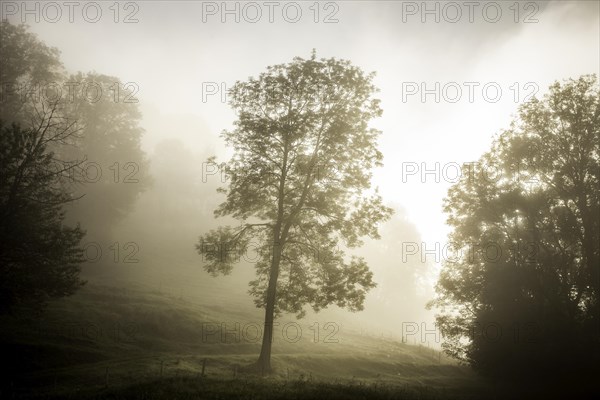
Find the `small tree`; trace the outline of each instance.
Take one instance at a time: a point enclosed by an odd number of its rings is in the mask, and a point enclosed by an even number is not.
[[[74,228],[65,226],[62,222],[64,218],[63,205],[76,199],[67,190],[73,170],[79,166],[79,162],[70,162],[57,159],[50,148],[72,143],[76,131],[75,124],[56,116],[58,104],[41,104],[30,128],[21,128],[17,123],[6,127],[0,119],[0,210],[0,312],[9,312],[20,306],[31,306],[40,311],[48,299],[71,295],[84,283],[79,278],[79,264],[84,261],[83,252],[79,244],[84,234],[78,226]]]
[[[380,132],[367,126],[370,120],[381,115],[379,101],[371,96],[377,91],[372,82],[373,74],[365,74],[347,61],[332,59],[316,60],[314,51],[311,60],[296,58],[290,63],[268,67],[266,72],[245,82],[237,82],[229,91],[230,105],[238,113],[234,131],[223,132],[222,136],[235,153],[227,163],[222,164],[223,172],[230,178],[229,187],[224,191],[226,199],[215,212],[216,216],[232,216],[240,221],[240,226],[219,228],[201,237],[196,249],[208,260],[205,269],[213,275],[229,273],[240,252],[246,252],[251,244],[259,256],[256,266],[257,279],[249,284],[257,306],[266,310],[261,354],[255,367],[269,373],[274,318],[281,312],[296,313],[299,318],[305,314],[303,307],[308,304],[316,311],[333,304],[355,311],[362,309],[366,292],[375,286],[367,264],[362,258],[353,257],[347,260],[343,251],[335,247],[340,240],[348,247],[360,246],[363,235],[378,238],[377,224],[389,218],[393,210],[384,206],[376,190],[367,198],[362,193],[370,188],[371,168],[381,165],[382,155],[375,145]]]

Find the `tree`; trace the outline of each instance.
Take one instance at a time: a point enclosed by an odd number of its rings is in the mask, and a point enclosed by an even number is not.
[[[39,110],[37,123],[30,128],[22,128],[17,124],[6,126],[0,121],[0,230],[0,313],[11,312],[22,306],[33,306],[34,310],[40,311],[48,299],[72,295],[83,283],[79,278],[79,264],[84,261],[82,249],[79,244],[85,233],[78,227],[68,227],[63,224],[64,215],[63,206],[75,199],[69,191],[70,171],[78,166],[80,162],[59,160],[48,147],[71,144],[76,134],[75,123],[57,117],[57,104],[42,105]]]
[[[81,200],[71,205],[69,211],[69,220],[81,222],[94,229],[87,234],[97,240],[110,240],[113,226],[131,211],[139,195],[148,188],[150,181],[146,156],[141,147],[141,138],[144,130],[140,127],[141,114],[135,94],[117,78],[95,73],[83,74],[79,73],[70,76],[64,83],[72,88],[72,96],[65,99],[66,107],[65,113],[78,121],[78,125],[81,129],[77,146],[62,149],[64,158],[85,159],[77,179],[83,183],[77,191],[78,195],[86,194]]]
[[[26,101],[29,97],[40,95],[40,87],[61,81],[64,73],[62,64],[59,58],[59,51],[55,48],[48,47],[33,34],[27,31],[26,25],[12,25],[6,20],[1,20],[0,25],[0,76],[0,118],[7,124],[14,122],[21,123],[28,120],[32,110],[30,102]]]
[[[377,91],[372,82],[373,74],[366,74],[346,60],[326,59],[317,60],[314,51],[310,60],[296,58],[290,63],[271,66],[257,78],[235,84],[229,91],[230,106],[238,113],[234,130],[223,132],[222,137],[234,150],[234,156],[221,167],[230,181],[227,189],[221,189],[227,198],[215,212],[215,216],[231,216],[240,221],[239,227],[226,226],[211,231],[200,238],[197,248],[207,262],[204,267],[212,275],[229,273],[240,254],[245,254],[251,249],[259,257],[255,265],[257,278],[250,283],[250,293],[255,297],[255,306],[266,309],[261,353],[255,367],[269,373],[274,318],[282,312],[296,313],[299,319],[305,314],[304,306],[308,304],[316,311],[333,304],[355,311],[361,310],[366,292],[375,286],[365,259],[356,257],[346,258],[344,251],[336,247],[339,240],[348,247],[360,246],[363,235],[378,238],[377,224],[389,218],[393,210],[384,206],[376,190],[368,196],[362,194],[370,188],[371,168],[381,165],[382,155],[375,145],[380,132],[367,126],[370,120],[381,115],[379,101],[371,96]]]
[[[53,89],[62,80],[64,72],[57,49],[48,47],[27,30],[25,25],[14,26],[4,19],[0,24],[0,128],[0,250],[0,313],[12,312],[23,305],[41,312],[48,299],[73,294],[83,283],[79,278],[79,265],[84,259],[79,243],[85,233],[79,228],[64,225],[64,206],[78,198],[72,194],[72,176],[82,162],[59,157],[56,151],[74,144],[78,138],[76,122],[65,117],[63,101],[47,99],[54,96]]]
[[[83,221],[85,226],[93,226],[92,240],[108,239],[112,225],[131,209],[138,195],[148,184],[145,155],[141,150],[140,142],[143,131],[139,125],[141,116],[132,93],[118,79],[94,73],[67,75],[60,61],[59,51],[44,44],[23,25],[14,26],[5,20],[0,23],[0,80],[0,121],[3,127],[0,150],[3,154],[2,183],[3,187],[2,256],[9,264],[3,264],[2,298],[7,309],[28,299],[41,306],[48,298],[72,293],[81,282],[77,278],[80,259],[76,244],[83,236],[81,229],[65,227]],[[27,288],[31,289],[30,296],[23,296]],[[60,272],[64,275],[53,277],[49,274]],[[50,246],[51,240],[64,241]]]
[[[599,90],[596,76],[590,75],[551,85],[549,92],[542,100],[534,99],[520,107],[518,118],[495,140],[491,149],[449,191],[444,205],[453,231],[449,239],[454,247],[464,251],[444,264],[436,289],[438,297],[430,304],[441,309],[437,322],[445,339],[443,346],[448,354],[467,362],[479,371],[490,376],[524,379],[573,376],[598,372],[600,329],[599,291],[600,152],[600,121]]]
[[[150,185],[146,156],[141,149],[141,138],[143,131],[140,125],[141,115],[135,95],[135,84],[123,85],[118,78],[95,73],[79,73],[68,75],[61,63],[58,50],[43,43],[23,25],[13,25],[5,20],[0,23],[0,118],[7,124],[15,122],[26,128],[33,126],[31,121],[42,103],[55,105],[54,115],[78,121],[79,133],[75,138],[76,146],[57,146],[51,149],[59,158],[85,160],[79,167],[71,170],[80,185],[74,188],[76,197],[81,197],[81,201],[70,203],[66,221],[79,222],[94,229],[87,231],[92,240],[110,240],[112,226],[133,209],[137,197]]]

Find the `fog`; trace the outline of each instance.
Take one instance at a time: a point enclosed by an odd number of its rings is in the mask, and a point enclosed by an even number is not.
[[[294,58],[347,60],[366,74],[375,72],[372,82],[383,115],[368,120],[368,127],[382,131],[375,144],[382,155],[382,165],[373,167],[366,195],[377,193],[393,213],[375,223],[380,239],[363,236],[362,246],[348,247],[341,241],[336,245],[349,256],[364,257],[376,286],[368,290],[358,312],[331,303],[317,312],[305,305],[306,315],[298,321],[291,312],[276,313],[276,322],[296,321],[303,325],[334,323],[347,348],[334,346],[334,365],[351,364],[338,354],[362,354],[363,337],[383,340],[381,344],[363,345],[376,360],[399,356],[395,362],[422,366],[424,354],[387,349],[399,343],[416,345],[437,363],[459,368],[450,353],[441,353],[444,342],[435,318],[441,309],[426,305],[434,299],[442,265],[452,261],[450,214],[443,209],[450,188],[463,177],[465,164],[478,163],[497,137],[510,128],[522,105],[532,98],[542,99],[554,82],[600,72],[600,4],[596,1],[464,2],[345,1],[325,2],[205,2],[193,1],[77,2],[73,9],[64,2],[2,2],[2,19],[15,26],[22,23],[47,46],[58,48],[65,76],[94,73],[116,81],[133,101],[91,109],[79,133],[96,132],[101,139],[55,152],[96,163],[102,177],[77,183],[71,188],[77,200],[64,205],[65,224],[80,225],[86,233],[82,240],[85,261],[81,264],[82,292],[50,303],[48,322],[63,314],[88,321],[130,318],[143,340],[129,346],[200,357],[181,369],[205,376],[206,353],[217,360],[219,352],[235,354],[234,379],[246,361],[258,357],[260,342],[237,352],[222,349],[223,343],[172,350],[179,339],[186,343],[187,318],[218,324],[252,323],[264,326],[265,307],[255,307],[248,283],[260,276],[259,254],[248,248],[225,276],[211,276],[206,269],[211,260],[197,248],[211,231],[227,225],[242,229],[246,223],[268,222],[249,212],[216,218],[215,211],[229,198],[216,190],[229,187],[232,178],[217,166],[237,154],[220,133],[235,131],[239,115],[232,105],[234,84],[259,77],[270,66],[290,63]],[[471,369],[429,379],[426,367],[417,374],[378,371],[376,364],[349,372],[332,366],[327,373],[311,368],[309,361],[288,364],[287,354],[328,354],[329,349],[275,344],[272,350],[281,376],[297,373],[302,378],[322,375],[325,379],[381,379],[387,384],[400,375],[403,383],[447,387],[444,378],[463,388],[462,379],[471,379]],[[114,290],[125,290],[127,300],[93,300]],[[114,131],[118,140],[95,152]],[[121,387],[109,378],[108,366],[105,387]],[[152,306],[146,295],[165,297]],[[160,310],[160,316],[141,318],[150,310]],[[113,374],[126,381],[125,372],[117,369]],[[101,104],[114,93],[105,91]],[[75,387],[65,379],[64,388]],[[577,301],[589,301],[584,293]]]

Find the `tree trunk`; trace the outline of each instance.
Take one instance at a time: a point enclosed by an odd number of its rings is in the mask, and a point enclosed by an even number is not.
[[[283,163],[283,167],[280,178],[278,192],[277,219],[274,227],[273,236],[273,256],[269,276],[265,309],[265,316],[263,338],[260,356],[256,364],[258,371],[262,374],[267,374],[271,372],[271,351],[273,339],[274,313],[275,308],[277,284],[281,257],[283,248],[290,226],[291,220],[288,220],[284,226],[284,193],[287,171],[288,153],[289,149],[287,140],[284,146]]]
[[[273,337],[274,314],[277,284],[282,247],[282,243],[275,243],[273,247],[273,255],[267,291],[263,337],[261,352],[256,365],[260,373],[267,374],[272,371],[270,362]],[[278,237],[278,232],[275,233]]]

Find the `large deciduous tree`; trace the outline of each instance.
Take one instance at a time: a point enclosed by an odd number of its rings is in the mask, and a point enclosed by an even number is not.
[[[501,133],[489,151],[450,190],[444,206],[453,230],[450,239],[455,248],[463,250],[461,256],[453,257],[443,266],[437,287],[438,298],[432,303],[442,309],[436,320],[445,338],[444,347],[448,353],[469,363],[484,374],[514,378],[570,376],[598,370],[600,342],[599,276],[600,166],[600,121],[599,90],[596,76],[588,75],[551,86],[548,94],[542,100],[534,99],[521,106],[518,116],[509,129]]]
[[[316,311],[333,304],[355,311],[362,310],[366,292],[375,286],[364,258],[348,257],[337,247],[338,241],[348,247],[359,246],[363,236],[379,238],[377,225],[391,216],[392,210],[384,205],[376,190],[370,190],[371,168],[381,165],[382,155],[375,145],[380,132],[369,127],[370,120],[381,115],[380,102],[372,97],[377,90],[372,83],[373,74],[366,74],[346,60],[326,59],[317,60],[314,53],[311,59],[296,58],[290,63],[272,66],[255,78],[236,83],[229,91],[229,104],[237,112],[236,128],[221,135],[234,151],[233,158],[221,165],[230,185],[222,191],[227,198],[215,212],[215,216],[231,216],[240,221],[239,226],[219,228],[202,236],[196,247],[206,260],[205,269],[212,274],[229,273],[241,254],[253,249],[257,278],[249,284],[257,306],[266,310],[261,353],[256,365],[259,370],[269,372],[274,318],[281,312],[295,313],[300,317],[304,316],[304,305],[310,305]]]

